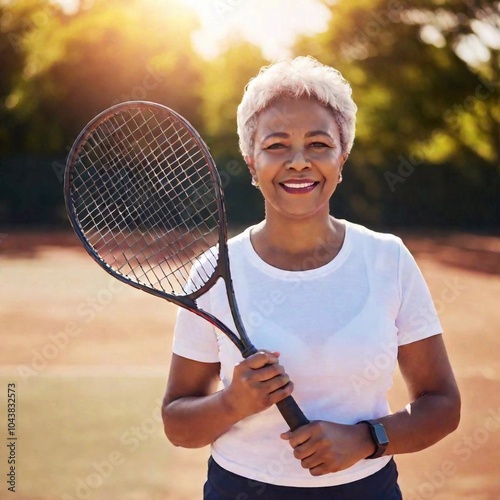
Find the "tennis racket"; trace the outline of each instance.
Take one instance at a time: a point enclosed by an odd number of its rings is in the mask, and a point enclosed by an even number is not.
[[[89,123],[77,138],[69,154],[64,177],[64,193],[69,220],[88,253],[101,267],[118,280],[151,294],[165,299],[202,317],[227,335],[245,358],[257,352],[249,339],[239,314],[231,279],[227,242],[227,224],[220,178],[208,148],[196,131],[183,117],[166,107],[155,103],[139,101],[118,104],[102,112]],[[223,278],[230,308],[237,334],[210,313],[199,308],[195,300],[212,288],[219,278]],[[289,396],[276,405],[292,431],[309,422],[293,398]]]

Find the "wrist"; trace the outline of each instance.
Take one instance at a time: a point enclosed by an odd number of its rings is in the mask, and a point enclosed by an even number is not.
[[[223,413],[225,415],[233,422],[231,423],[236,423],[246,417],[240,414],[239,407],[232,396],[232,393],[228,387],[219,391],[219,395]]]
[[[358,433],[360,441],[360,449],[361,459],[365,459],[371,455],[375,452],[377,448],[372,437],[371,432],[369,426],[366,422],[360,422],[354,426],[358,429]]]
[[[369,455],[364,458],[368,459],[373,459],[378,458],[384,455],[386,451],[389,444],[389,441],[384,425],[380,422],[373,420],[367,420],[358,422],[358,426],[359,425],[363,424],[367,426],[373,443],[375,447],[375,451]]]

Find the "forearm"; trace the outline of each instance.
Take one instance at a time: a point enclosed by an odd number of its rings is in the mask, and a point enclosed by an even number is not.
[[[189,448],[199,448],[210,444],[240,420],[226,400],[225,390],[222,390],[207,396],[197,397],[183,397],[163,405],[162,412],[165,434],[174,445]]]
[[[389,440],[389,445],[385,454],[398,454],[415,452],[431,446],[456,429],[460,419],[460,394],[448,358],[442,335],[435,335],[425,339],[400,346],[398,350],[398,361],[401,373],[406,384],[411,403],[404,409],[392,415],[377,419],[385,426]]]
[[[458,392],[449,395],[430,393],[422,395],[404,409],[394,414],[376,420],[384,425],[390,442],[385,454],[398,454],[415,452],[426,448],[434,444],[456,429],[460,419],[460,399]]]
[[[231,383],[221,391],[214,392],[218,384],[220,367],[218,363],[200,363],[174,354],[162,411],[165,432],[167,437],[174,445],[190,448],[202,447],[210,444],[227,431],[240,420],[265,410],[290,395],[293,390],[293,386],[283,368],[279,363],[279,353],[262,351],[248,357],[235,366]]]

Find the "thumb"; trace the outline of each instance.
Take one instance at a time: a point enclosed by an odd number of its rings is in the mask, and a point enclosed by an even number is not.
[[[292,432],[289,431],[285,432],[281,434],[280,433],[280,438],[286,440],[288,440],[290,437],[291,433]]]
[[[257,352],[264,353],[268,353],[273,355],[277,357],[280,357],[280,352],[278,351],[272,351],[265,349],[259,349],[259,351]]]

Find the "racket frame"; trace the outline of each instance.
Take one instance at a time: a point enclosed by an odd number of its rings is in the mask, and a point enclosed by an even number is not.
[[[188,310],[204,319],[228,336],[241,353],[245,359],[258,351],[251,342],[241,319],[231,278],[227,239],[227,220],[224,203],[224,195],[220,178],[214,161],[206,144],[196,130],[184,117],[167,107],[160,104],[147,101],[127,101],[115,105],[101,112],[88,123],[78,136],[69,153],[64,174],[64,195],[66,208],[69,220],[76,234],[91,257],[107,272],[113,277],[126,284],[152,295],[160,297]],[[75,212],[71,194],[72,180],[72,167],[78,157],[83,146],[96,128],[112,116],[130,108],[139,109],[154,109],[172,116],[186,128],[202,152],[207,163],[216,197],[218,220],[218,250],[217,263],[214,272],[202,286],[193,292],[182,296],[173,295],[137,282],[116,271],[102,259],[88,240]],[[227,298],[236,329],[239,337],[224,323],[208,312],[198,307],[196,299],[212,288],[220,277],[224,280]],[[277,403],[278,408],[292,430],[309,423],[291,395]]]

